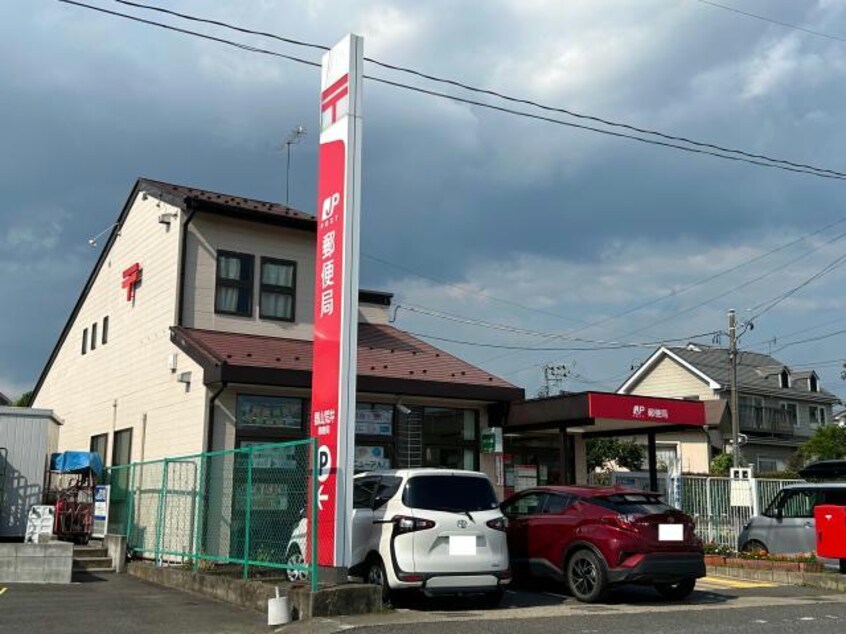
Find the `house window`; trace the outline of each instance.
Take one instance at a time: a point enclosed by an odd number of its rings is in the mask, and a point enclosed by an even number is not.
[[[820,406],[809,406],[809,419],[811,423],[816,425],[821,424],[825,424],[826,420],[825,413],[825,408]]]
[[[810,391],[814,392],[818,392],[819,390],[818,380],[816,376],[817,375],[812,374],[809,379],[809,387]]]
[[[102,332],[102,344],[106,344],[108,341],[109,317],[105,316],[103,319]]]
[[[88,330],[86,327],[83,331],[82,339],[81,350],[82,355],[85,355],[87,352],[88,338]]]
[[[294,321],[296,273],[296,262],[267,258],[261,258],[260,296],[260,317],[264,319],[270,319],[286,321]]]
[[[89,449],[90,452],[99,454],[104,466],[106,463],[108,439],[108,434],[100,434],[91,437]]]
[[[780,375],[780,387],[785,389],[790,387],[790,376],[788,371],[785,368]]]
[[[253,294],[253,277],[254,259],[252,255],[218,251],[217,264],[215,307],[215,313],[247,316],[252,316]]]
[[[797,405],[792,403],[780,403],[781,409],[785,410],[788,422],[795,426],[799,425],[798,416],[798,412]]]
[[[775,459],[762,456],[758,456],[757,459],[757,465],[756,465],[758,473],[772,473],[778,471],[778,464]]]
[[[114,432],[112,460],[112,466],[127,464],[131,463],[132,441],[132,428],[128,428]]]
[[[473,470],[477,468],[478,439],[478,422],[477,411],[434,407],[424,407],[422,413],[423,466]]]
[[[95,350],[97,345],[97,323],[93,323],[91,327],[91,351]]]

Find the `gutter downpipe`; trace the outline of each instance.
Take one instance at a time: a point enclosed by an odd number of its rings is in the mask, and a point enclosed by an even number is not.
[[[217,400],[220,395],[227,387],[228,383],[224,381],[213,395],[209,398],[209,410],[207,419],[206,442],[206,452],[211,452],[213,443],[213,435],[215,419],[215,405]]]
[[[184,286],[186,269],[188,228],[194,217],[197,211],[194,206],[191,198],[185,198],[185,206],[189,213],[182,225],[180,264],[179,281],[179,286],[177,323],[178,327],[183,325],[184,297]]]

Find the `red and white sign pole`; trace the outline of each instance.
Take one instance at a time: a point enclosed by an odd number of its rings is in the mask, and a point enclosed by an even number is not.
[[[317,561],[320,566],[349,567],[351,552],[352,485],[355,424],[359,268],[359,228],[361,149],[361,96],[363,53],[363,38],[349,35],[323,56],[321,76],[321,113],[317,210],[318,218],[315,287],[315,318],[312,390],[311,435],[317,439],[318,451],[318,544]]]

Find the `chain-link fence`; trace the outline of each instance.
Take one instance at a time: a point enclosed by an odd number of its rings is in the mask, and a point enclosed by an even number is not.
[[[738,540],[743,528],[752,517],[765,511],[777,494],[786,486],[801,483],[801,480],[767,479],[733,480],[727,477],[693,476],[688,475],[678,476],[663,473],[659,475],[659,492],[663,494],[666,501],[694,518],[697,526],[696,532],[706,542],[734,549],[738,547]],[[649,489],[648,474],[624,472],[606,472],[589,475],[589,483],[606,485],[617,484],[631,488]]]
[[[315,440],[310,439],[276,444],[258,444],[237,449],[121,465],[108,469],[105,481],[111,485],[109,532],[126,536],[128,552],[160,563],[191,565],[196,569],[237,567],[244,578],[263,570],[285,570],[295,579],[311,578],[313,588],[316,582],[316,560],[309,555],[316,551],[316,526],[306,518],[315,518],[316,484]]]

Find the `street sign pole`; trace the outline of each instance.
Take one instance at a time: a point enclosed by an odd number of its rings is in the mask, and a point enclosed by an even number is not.
[[[350,565],[351,549],[352,484],[355,424],[359,262],[359,222],[361,167],[361,96],[363,53],[363,38],[349,35],[323,56],[321,74],[321,109],[318,181],[314,348],[312,387],[311,435],[317,439],[317,467],[318,471],[317,520],[318,535],[317,560],[325,575],[327,567],[333,570],[332,578],[342,582]]]

